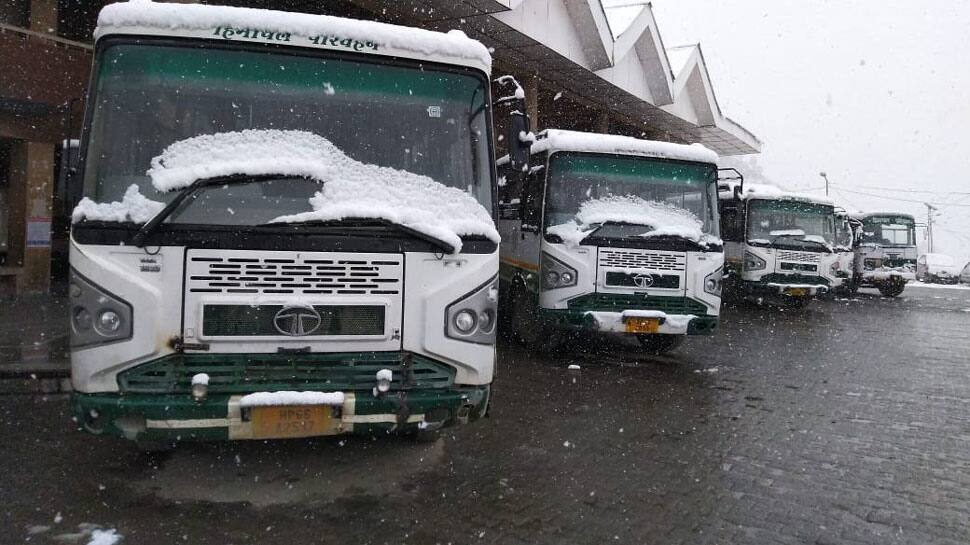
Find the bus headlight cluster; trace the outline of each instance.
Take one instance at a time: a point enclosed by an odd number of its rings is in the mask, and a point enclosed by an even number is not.
[[[744,271],[754,271],[766,269],[766,264],[765,260],[751,252],[747,251],[744,254]]]
[[[85,278],[71,269],[69,291],[71,302],[71,346],[76,348],[125,340],[132,336],[132,309],[128,303]]]
[[[577,271],[573,268],[558,260],[547,253],[542,253],[541,266],[542,289],[549,290],[573,286],[577,285]]]
[[[445,313],[446,320],[445,327],[446,335],[450,338],[482,344],[495,344],[496,335],[498,294],[498,280],[496,276],[488,282],[462,297],[448,306]]]
[[[716,270],[705,277],[704,282],[704,290],[706,293],[720,297],[722,292],[723,267],[721,267]]]

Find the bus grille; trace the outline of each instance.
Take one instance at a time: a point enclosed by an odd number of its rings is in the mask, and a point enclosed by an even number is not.
[[[811,252],[805,252],[782,250],[777,251],[777,258],[778,260],[808,263],[818,263],[820,260],[820,254]]]
[[[395,352],[374,352],[366,353],[282,354],[174,354],[134,367],[118,374],[118,383],[122,393],[190,393],[192,376],[201,372],[209,375],[209,394],[240,394],[261,391],[295,390],[302,391],[337,391],[370,390],[376,383],[376,373],[382,369],[390,369],[393,375],[392,390],[451,387],[454,382],[454,370],[448,366],[418,355]]]
[[[686,255],[681,252],[650,251],[631,249],[599,248],[599,267],[632,268],[677,271],[684,271],[686,267]]]
[[[338,294],[397,295],[401,292],[403,275],[403,257],[397,254],[386,254],[376,258],[344,254],[340,257],[295,253],[290,257],[264,257],[254,255],[250,252],[244,257],[239,252],[225,251],[196,252],[189,253],[187,268],[187,291],[197,293],[255,294]]]

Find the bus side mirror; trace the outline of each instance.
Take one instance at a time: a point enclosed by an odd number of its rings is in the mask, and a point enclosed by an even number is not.
[[[510,163],[512,172],[522,173],[528,167],[530,155],[531,146],[534,141],[534,137],[531,132],[530,121],[528,116],[524,90],[512,75],[504,75],[496,79],[495,83],[507,89],[501,92],[509,93],[496,100],[496,105],[505,106],[509,108],[509,118],[507,140]]]
[[[82,198],[83,188],[79,168],[79,139],[64,139],[61,145],[59,167],[57,183],[57,194],[61,196],[63,211],[69,217],[74,208]]]

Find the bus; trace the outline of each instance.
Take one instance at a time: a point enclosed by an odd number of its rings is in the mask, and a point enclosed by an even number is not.
[[[907,282],[915,280],[917,255],[915,228],[915,220],[912,215],[894,212],[870,212],[853,214],[853,219],[860,223],[858,243],[855,250],[855,254],[852,289],[856,290],[861,287],[877,288],[884,297],[896,297],[904,291]]]
[[[109,5],[100,13],[77,178],[84,196],[74,211],[70,245],[70,308],[73,409],[81,429],[153,444],[190,439],[269,439],[359,433],[395,433],[428,437],[444,427],[473,421],[486,414],[494,371],[499,247],[493,204],[496,190],[489,79],[491,58],[485,46],[456,31],[442,33],[334,17],[215,6],[134,2]]]
[[[716,202],[717,154],[701,146],[649,141],[622,136],[549,129],[537,134],[525,172],[503,160],[499,161],[502,309],[516,338],[530,346],[552,347],[571,335],[584,335],[597,332],[635,337],[647,351],[659,354],[675,349],[687,335],[711,335],[718,329],[723,261]]]
[[[725,291],[732,296],[763,303],[800,307],[842,283],[839,273],[839,256],[836,250],[836,217],[834,203],[824,198],[784,191],[774,186],[763,184],[745,184],[741,176],[729,169],[735,175],[719,183],[719,203],[727,273]]]

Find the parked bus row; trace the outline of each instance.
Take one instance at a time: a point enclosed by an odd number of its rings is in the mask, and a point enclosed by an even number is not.
[[[912,217],[897,214],[851,217],[828,202],[745,185],[740,174],[720,182],[716,155],[707,148],[551,129],[532,135],[521,90],[510,77],[496,80],[502,98],[493,101],[487,48],[457,32],[443,33],[330,17],[190,4],[130,3],[109,5],[100,15],[79,158],[67,185],[84,196],[75,210],[70,247],[73,405],[78,424],[89,432],[148,442],[187,439],[264,439],[394,431],[422,436],[485,416],[491,401],[499,317],[527,344],[549,346],[569,332],[602,332],[634,336],[652,353],[669,351],[688,335],[710,335],[718,331],[722,293],[799,305],[823,293],[871,285],[892,296],[911,278]],[[507,157],[495,163],[493,116],[508,116]]]

